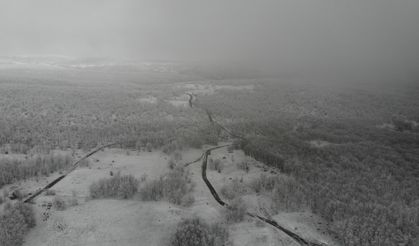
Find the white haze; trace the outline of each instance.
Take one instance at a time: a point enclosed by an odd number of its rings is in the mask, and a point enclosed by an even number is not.
[[[6,56],[23,55],[59,55],[77,57],[111,57],[123,59],[189,61],[229,63],[238,62],[255,67],[280,73],[310,75],[322,77],[335,76],[345,79],[403,81],[417,82],[419,73],[419,0],[218,0],[67,0],[0,0],[0,55]]]

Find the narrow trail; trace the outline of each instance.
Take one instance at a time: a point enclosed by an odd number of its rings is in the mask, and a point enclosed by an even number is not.
[[[107,147],[113,146],[114,145],[119,144],[119,142],[115,142],[113,143],[107,144],[100,147],[90,152],[72,164],[72,168],[68,170],[65,174],[62,175],[50,182],[45,186],[41,189],[35,192],[31,195],[23,200],[24,203],[30,203],[33,199],[37,197],[55,185],[63,179],[69,174],[76,169],[81,162],[99,151]]]
[[[63,179],[77,168],[82,161],[93,155],[101,150],[106,148],[112,146],[119,144],[120,144],[124,143],[120,141],[116,142],[114,142],[109,144],[103,145],[95,149],[82,157],[72,164],[72,168],[68,170],[65,174],[62,175],[50,182],[41,189],[35,192],[31,195],[23,200],[24,203],[29,203],[33,201],[33,200],[44,192],[51,188]],[[175,140],[175,138],[172,138],[167,141],[171,142]]]
[[[230,210],[234,210],[234,208],[224,201],[221,198],[211,183],[206,176],[207,166],[208,157],[211,153],[214,150],[233,145],[232,144],[228,144],[226,145],[222,145],[210,148],[204,151],[202,155],[197,159],[191,162],[184,164],[185,167],[198,162],[202,159],[202,178],[213,197],[220,205]],[[274,227],[281,231],[293,239],[294,241],[303,246],[325,246],[324,244],[320,244],[308,241],[297,234],[285,228],[280,225],[275,221],[253,213],[247,212],[246,213],[247,216],[257,219]],[[247,139],[241,136],[234,134],[229,130],[223,126],[217,121],[214,118],[212,114],[208,109],[204,109],[208,116],[210,122],[217,125],[226,132],[232,137],[239,138],[245,140]],[[192,108],[191,100],[190,102],[190,107]],[[196,105],[195,108],[199,108]]]

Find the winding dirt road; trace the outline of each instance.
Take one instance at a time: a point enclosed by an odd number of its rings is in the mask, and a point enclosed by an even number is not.
[[[185,167],[198,162],[202,159],[202,178],[213,197],[220,205],[230,210],[234,209],[229,204],[222,200],[213,186],[206,176],[208,156],[210,155],[213,150],[219,149],[224,147],[231,146],[231,143],[226,145],[222,145],[210,148],[204,151],[203,153],[197,160],[184,164]],[[320,244],[308,241],[297,234],[285,228],[280,225],[275,221],[246,211],[246,215],[253,218],[257,219],[274,227],[281,231],[290,237],[299,244],[303,246],[325,246],[324,244]],[[228,129],[223,126],[217,121],[214,118],[212,114],[209,110],[205,108],[204,110],[208,116],[210,122],[217,125],[226,132],[233,138],[239,138],[246,141],[246,138],[233,133]],[[190,101],[190,106],[192,109],[192,105]],[[196,109],[200,107],[195,106]]]

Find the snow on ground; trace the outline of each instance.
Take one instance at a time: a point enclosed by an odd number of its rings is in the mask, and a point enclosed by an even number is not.
[[[324,220],[317,216],[309,212],[296,212],[290,213],[282,212],[272,217],[282,226],[296,233],[304,236],[308,240],[313,242],[322,243],[326,245],[335,246],[340,245],[328,233],[327,224]]]
[[[47,222],[43,222],[34,229],[30,233],[26,239],[26,246],[62,246],[83,245],[90,246],[101,245],[105,246],[116,245],[120,246],[137,245],[166,245],[175,226],[181,219],[182,211],[168,203],[164,202],[149,202],[118,200],[93,200],[84,204],[70,208],[64,211],[54,211]]]
[[[189,104],[188,100],[181,100],[176,99],[172,100],[168,100],[166,101],[176,107],[188,107],[189,105]]]
[[[234,246],[275,246],[300,246],[290,238],[285,235],[284,233],[280,232],[274,228],[263,224],[258,222],[247,220],[249,221],[242,222],[235,225],[231,226],[230,231],[230,237],[232,240]]]
[[[310,143],[309,144],[314,147],[319,148],[327,147],[327,146],[331,145],[331,143],[327,141],[321,140],[312,140],[308,142]]]
[[[217,91],[224,90],[242,90],[253,91],[254,89],[254,85],[220,85],[202,84],[186,83],[188,84],[183,84],[179,86],[178,87],[185,90],[185,93],[187,93],[195,95],[210,95],[216,93]],[[189,105],[189,96],[185,94],[180,96],[170,98],[170,99],[166,101],[176,107],[188,107]]]
[[[138,100],[137,98],[138,102],[142,103],[155,104],[157,103],[158,99],[156,97],[152,96],[148,96],[146,97],[138,98]]]
[[[96,200],[90,200],[88,190],[91,183],[104,177],[110,177],[110,171],[125,174],[131,174],[138,178],[146,175],[148,180],[152,180],[169,171],[167,163],[169,157],[161,152],[145,152],[129,151],[118,149],[107,149],[91,157],[89,166],[78,168],[62,181],[52,188],[58,197],[67,198],[76,196],[79,204],[58,212],[52,207],[48,221],[42,221],[42,214],[45,210],[42,204],[52,200],[53,196],[43,195],[37,199],[36,210],[38,214],[38,225],[27,235],[25,246],[116,245],[155,245],[159,246],[167,245],[177,223],[182,219],[196,215],[210,223],[224,221],[224,209],[214,200],[201,177],[201,162],[191,164],[188,168],[192,175],[192,180],[195,184],[193,194],[195,201],[191,207],[186,208],[170,204],[164,201],[154,202],[145,202],[136,197],[131,200],[114,200],[110,199]],[[263,173],[275,175],[276,170],[266,167],[260,163],[255,161],[248,172],[237,168],[237,164],[246,158],[242,151],[228,152],[226,148],[213,151],[209,158],[221,160],[224,166],[221,174],[214,170],[207,170],[208,178],[219,192],[223,185],[235,179],[241,179],[245,182],[249,181]],[[275,228],[247,217],[243,222],[235,224],[229,226],[230,238],[233,246],[260,245],[296,245],[289,237]],[[308,213],[281,213],[273,216],[281,225],[298,232],[303,237],[319,241],[332,242],[326,232],[325,225],[320,219]],[[264,198],[255,194],[245,195],[244,200],[254,212],[259,210],[270,202]],[[202,150],[191,149],[182,151],[182,164],[196,159],[202,154]],[[29,186],[33,189],[40,187],[53,177],[29,181],[24,186]]]
[[[229,84],[223,85],[214,85],[206,83],[207,84],[193,83],[188,83],[181,86],[188,91],[190,93],[195,94],[208,95],[213,94],[218,90],[247,90],[251,91],[254,89],[254,85],[227,85]]]

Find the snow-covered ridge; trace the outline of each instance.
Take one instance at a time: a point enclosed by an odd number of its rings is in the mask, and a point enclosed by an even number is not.
[[[0,56],[0,68],[3,69],[13,68],[20,69],[18,68],[45,69],[105,69],[109,68],[120,69],[126,71],[134,71],[138,70],[158,72],[174,72],[178,71],[179,65],[178,63],[170,62],[149,62],[126,60],[118,60],[110,58],[75,58],[57,55],[39,56],[28,56]]]

